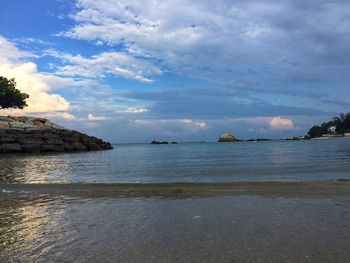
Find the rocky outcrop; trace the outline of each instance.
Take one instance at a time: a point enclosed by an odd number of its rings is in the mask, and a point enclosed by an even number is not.
[[[219,138],[218,142],[231,142],[238,141],[236,137],[231,133],[226,133],[222,135]]]
[[[153,144],[170,144],[166,141],[160,141],[154,140],[150,143]]]
[[[22,117],[0,116],[0,153],[30,153],[53,152],[78,151],[92,151],[113,149],[112,148],[111,144],[95,137],[80,133],[76,131],[70,130],[52,123],[46,119],[30,117]]]

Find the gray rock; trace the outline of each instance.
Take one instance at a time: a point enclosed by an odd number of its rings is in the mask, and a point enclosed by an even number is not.
[[[59,138],[52,138],[54,139],[50,139],[46,141],[45,140],[45,144],[58,145],[63,145],[64,143],[64,141]]]
[[[52,131],[51,132],[47,132],[43,134],[42,138],[47,139],[45,140],[54,139],[60,139],[60,136],[56,133]]]
[[[9,123],[8,121],[4,121],[0,120],[0,129],[9,129],[10,128]]]
[[[91,151],[95,151],[102,150],[102,147],[99,145],[95,143],[89,143],[88,146],[88,150]]]
[[[23,130],[27,128],[34,128],[36,127],[32,124],[28,124],[24,122],[9,122],[9,125],[11,129],[14,129]]]
[[[18,153],[22,151],[22,149],[20,145],[16,143],[5,143],[0,145],[0,152],[5,153]]]
[[[62,146],[56,145],[45,144],[42,144],[40,147],[40,151],[43,152],[62,152],[66,149]]]
[[[87,147],[83,144],[79,142],[75,142],[73,143],[72,144],[72,145],[75,151],[86,151],[87,149]]]
[[[65,142],[63,146],[66,151],[74,151],[74,147],[70,144],[66,143]]]
[[[9,134],[2,134],[0,138],[0,144],[7,143],[12,143],[16,141],[16,136]]]
[[[29,144],[34,144],[39,145],[43,143],[43,142],[40,138],[30,137],[19,137],[18,136],[17,141],[20,145]]]
[[[112,147],[111,143],[107,142],[104,142],[100,144],[102,148],[102,149],[106,150],[110,150],[114,148]]]
[[[64,137],[62,138],[64,142],[69,143],[80,142],[80,137],[74,136],[72,137]]]
[[[41,151],[41,145],[39,144],[23,144],[22,146],[21,144],[22,151],[26,153],[40,153]]]

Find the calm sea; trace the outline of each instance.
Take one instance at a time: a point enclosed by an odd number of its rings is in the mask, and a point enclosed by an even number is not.
[[[109,151],[68,154],[30,155],[0,155],[0,183],[140,183],[197,182],[275,181],[325,181],[343,179],[350,179],[350,139],[334,139],[332,140],[249,142],[225,143],[181,143],[173,145],[128,144],[122,145],[114,145],[114,150]]]
[[[115,149],[110,151],[67,154],[27,155],[0,155],[0,262],[120,262],[124,263],[169,262],[349,262],[350,218],[350,174],[350,139],[328,140],[215,143],[182,143],[174,145],[156,145],[142,144],[114,145]]]

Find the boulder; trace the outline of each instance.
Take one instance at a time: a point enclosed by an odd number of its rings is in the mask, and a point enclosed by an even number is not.
[[[74,147],[70,144],[66,143],[65,142],[63,146],[66,152],[67,151],[74,151]]]
[[[40,147],[40,151],[43,152],[61,152],[65,151],[65,148],[63,146],[55,145],[46,144],[42,144]]]
[[[79,142],[74,142],[73,144],[72,142],[73,149],[76,151],[86,151],[87,149],[87,147],[83,144]]]
[[[234,134],[230,133],[226,133],[222,135],[219,138],[218,142],[231,142],[238,141],[236,137],[235,138]]]
[[[41,151],[41,149],[40,144],[22,144],[21,147],[23,152],[28,153],[40,153]]]
[[[53,138],[46,141],[45,140],[45,144],[58,145],[63,145],[64,143],[63,139],[62,141],[59,137],[57,138]]]
[[[114,148],[112,146],[111,143],[108,142],[104,142],[100,144],[103,150],[110,150]]]
[[[17,143],[5,143],[0,145],[0,152],[3,153],[18,153],[22,151],[22,150],[21,146]]]
[[[102,150],[101,146],[97,145],[99,144],[93,143],[89,143],[88,145],[88,149],[89,151],[93,151]]]
[[[12,143],[16,141],[16,136],[6,133],[2,134],[1,135],[0,140],[0,144],[7,143]]]
[[[6,121],[0,120],[0,129],[9,129],[10,128],[9,123],[10,122]]]

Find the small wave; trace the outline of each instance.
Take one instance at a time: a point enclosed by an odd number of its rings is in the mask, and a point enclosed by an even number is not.
[[[324,181],[320,182],[241,182],[219,183],[128,183],[84,184],[80,183],[60,184],[9,184],[0,186],[3,190],[2,193],[8,193],[16,191],[20,193],[37,194],[62,195],[67,196],[93,198],[104,197],[145,197],[143,198],[154,197],[185,198],[190,197],[207,197],[221,195],[252,195],[275,196],[329,196],[350,195],[350,182],[346,181]]]
[[[2,193],[11,193],[15,191],[11,191],[4,189],[2,189]]]

